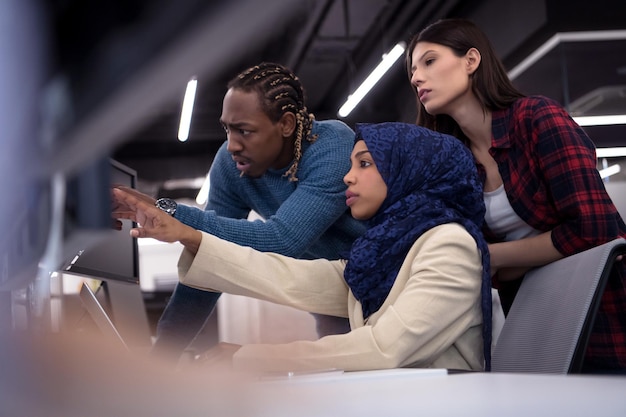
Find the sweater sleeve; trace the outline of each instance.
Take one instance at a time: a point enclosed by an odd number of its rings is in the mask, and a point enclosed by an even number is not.
[[[204,211],[188,207],[180,207],[176,214],[177,219],[188,225],[234,243],[251,247],[264,252],[273,252],[295,257],[301,256],[313,242],[317,241],[328,228],[346,213],[344,175],[349,171],[350,157],[354,139],[354,134],[350,128],[341,122],[333,123],[316,123],[317,140],[305,149],[297,172],[298,180],[296,184],[289,184],[289,179],[281,176],[264,182],[271,190],[242,189],[242,185],[227,170],[236,171],[235,167],[228,164],[224,155],[225,149],[221,149],[222,155],[211,170],[211,182],[216,184],[216,189],[211,191],[211,205]],[[246,198],[273,198],[266,194],[280,189],[282,193],[289,187],[293,188],[274,214],[262,221],[248,221],[242,218],[251,209],[237,193],[247,193]]]

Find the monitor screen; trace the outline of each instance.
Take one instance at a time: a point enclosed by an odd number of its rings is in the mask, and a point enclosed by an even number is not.
[[[135,283],[139,283],[139,269],[137,240],[130,236],[129,231],[135,224],[129,220],[122,220],[123,226],[121,231],[111,231],[87,249],[80,249],[74,258],[66,269],[67,272],[88,276],[100,279],[111,279]],[[114,160],[110,160],[110,184],[119,184],[129,187],[136,188],[137,175],[134,170]]]

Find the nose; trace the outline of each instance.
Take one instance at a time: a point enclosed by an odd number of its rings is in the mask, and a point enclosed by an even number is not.
[[[241,144],[237,139],[236,141],[235,135],[231,135],[230,133],[227,133],[227,151],[232,154],[238,152],[240,152],[243,148]]]
[[[343,179],[344,184],[345,184],[348,186],[352,184],[354,184],[354,178],[353,171],[351,168],[345,175]]]
[[[410,82],[415,88],[419,88],[419,87],[423,81],[417,70],[416,70],[412,73]]]

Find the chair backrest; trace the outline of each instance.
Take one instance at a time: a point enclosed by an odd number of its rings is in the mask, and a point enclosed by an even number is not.
[[[567,257],[531,271],[525,276],[508,314],[492,355],[492,372],[556,373],[561,374],[580,372],[592,327],[608,277],[615,264],[615,257],[626,252],[626,239],[620,238],[577,254]]]

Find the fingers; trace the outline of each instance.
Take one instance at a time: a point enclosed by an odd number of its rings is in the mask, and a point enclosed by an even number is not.
[[[111,224],[112,229],[116,230],[121,231],[123,227],[123,223],[121,221],[114,219],[112,219],[112,226]]]
[[[115,217],[124,218],[130,218],[136,214],[137,209],[137,205],[140,201],[132,195],[123,190],[119,189],[112,189],[113,196],[119,206],[113,209],[113,213]]]
[[[114,217],[122,219],[130,219],[137,223],[140,227],[133,228],[130,232],[131,236],[137,238],[153,238],[165,242],[173,242],[178,240],[180,233],[179,228],[177,228],[177,221],[167,214],[155,207],[154,204],[141,197],[131,194],[124,189],[120,188],[116,188],[112,190],[115,200],[120,203],[120,208],[112,212]]]
[[[112,218],[117,219],[128,219],[136,222],[136,213],[132,211],[113,211],[112,214]]]
[[[112,211],[112,216],[117,219],[128,219],[140,224],[146,222],[146,214],[151,209],[156,209],[155,207],[151,207],[137,198],[133,194],[129,193],[127,187],[120,187],[112,189],[113,198],[119,203],[117,208]],[[143,227],[139,227],[133,228],[129,231],[131,237],[140,238],[150,237],[147,230]]]
[[[142,201],[149,205],[154,205],[157,200],[153,198],[136,190],[136,189],[125,186],[120,186],[113,187],[113,191],[115,194],[115,190],[119,190],[126,194],[124,195],[129,195],[133,197],[138,201]]]
[[[115,184],[113,189],[115,190],[116,189],[121,190],[128,193],[132,193],[133,189],[129,187],[119,184]]]
[[[118,209],[113,211],[115,214],[124,215],[129,215],[129,213],[135,214],[139,210],[148,211],[154,209],[154,202],[149,198],[138,197],[137,194],[142,195],[131,189],[126,187],[121,187],[112,189],[114,198],[120,205]],[[122,217],[126,219],[130,217]],[[133,193],[129,192],[132,190]]]

